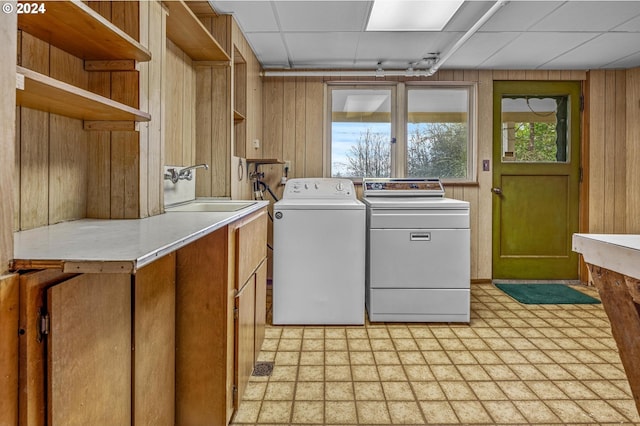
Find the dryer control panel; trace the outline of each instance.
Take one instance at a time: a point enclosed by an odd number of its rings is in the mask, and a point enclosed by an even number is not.
[[[352,181],[348,179],[332,178],[294,178],[288,180],[284,190],[283,199],[356,199],[356,194],[354,185]]]

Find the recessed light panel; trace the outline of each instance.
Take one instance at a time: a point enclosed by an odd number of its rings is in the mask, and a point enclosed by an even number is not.
[[[462,4],[464,0],[442,0],[438,1],[422,0],[375,0],[372,9],[366,30],[369,31],[441,31],[453,16]]]

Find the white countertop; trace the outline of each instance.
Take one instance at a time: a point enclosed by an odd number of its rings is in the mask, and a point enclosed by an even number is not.
[[[572,242],[573,250],[582,254],[586,263],[602,267],[622,274],[631,277],[640,278],[640,235],[634,234],[574,234]]]
[[[14,260],[41,262],[59,262],[63,267],[64,272],[100,272],[98,265],[104,265],[103,272],[135,273],[137,269],[204,236],[268,205],[268,201],[259,201],[249,207],[233,212],[170,212],[142,219],[107,220],[103,219],[84,219],[66,222],[14,233]]]

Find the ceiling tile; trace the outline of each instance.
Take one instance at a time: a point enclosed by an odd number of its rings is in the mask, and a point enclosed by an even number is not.
[[[385,32],[366,32],[361,35],[358,45],[356,60],[381,61],[385,64],[389,61],[394,61],[403,60],[404,63],[403,68],[407,67],[408,63],[421,59],[428,53],[434,52],[439,53],[448,45],[453,43],[462,34],[458,33],[424,32],[417,33]]]
[[[289,67],[289,62],[288,55],[286,50],[280,33],[247,33],[245,35],[249,43],[256,54],[259,61],[263,66],[276,67]]]
[[[561,5],[564,2],[554,1],[511,1],[504,6],[488,21],[481,27],[480,31],[525,31],[534,23],[543,18]]]
[[[532,26],[529,30],[539,31],[606,31],[626,22],[629,18],[640,14],[640,2],[636,1],[568,1],[556,10],[537,23]]]
[[[463,4],[444,29],[444,31],[460,31],[465,32],[478,21],[478,19],[484,15],[492,6],[496,2],[492,1],[467,1]]]
[[[303,32],[320,31],[362,31],[366,23],[371,2],[367,1],[316,1],[312,0],[300,1],[285,1],[274,1],[282,31],[287,32],[301,31]]]
[[[221,14],[232,13],[238,24],[244,33],[253,32],[280,31],[272,8],[271,2],[262,0],[244,0],[242,1],[212,1],[215,10]]]
[[[636,32],[640,32],[640,15],[630,19],[622,24],[618,26],[613,29],[615,31]]]
[[[445,64],[447,68],[472,68],[479,67],[484,61],[506,45],[519,35],[519,33],[513,32],[504,32],[499,33],[475,33],[459,50],[455,52]]]
[[[354,61],[356,50],[360,33],[332,32],[334,33],[291,33],[283,35],[294,66],[312,66],[315,64],[319,64],[324,61],[331,64],[337,61]]]
[[[507,68],[518,69],[535,69],[565,52],[572,49],[594,37],[594,33],[524,33],[498,51],[480,65],[484,68],[494,68],[503,69]]]
[[[626,57],[634,54],[640,51],[640,33],[609,33],[594,38],[544,65],[545,69],[549,67],[554,69],[565,68],[580,69],[599,68],[618,61]],[[636,63],[635,66],[640,65],[640,63]]]
[[[610,63],[603,67],[604,68],[625,69],[632,68],[640,66],[640,52],[639,52],[621,59],[615,62]]]

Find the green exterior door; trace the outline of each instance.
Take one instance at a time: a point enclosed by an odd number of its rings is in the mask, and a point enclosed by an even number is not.
[[[494,82],[493,207],[493,279],[573,280],[578,278],[578,255],[571,250],[572,233],[578,232],[580,163],[580,82],[521,82]]]

